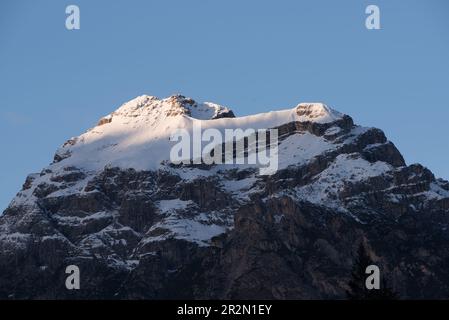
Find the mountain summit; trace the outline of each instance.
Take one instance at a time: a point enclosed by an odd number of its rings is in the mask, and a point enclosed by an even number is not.
[[[308,299],[345,298],[357,252],[362,244],[374,262],[399,296],[405,298],[441,298],[449,295],[449,182],[435,178],[431,171],[418,164],[407,165],[394,144],[387,139],[380,129],[357,126],[351,118],[321,103],[302,103],[289,109],[236,118],[229,108],[208,102],[200,103],[178,94],[164,99],[144,95],[131,100],[98,121],[97,125],[80,136],[69,139],[57,150],[52,164],[27,177],[22,188],[0,218],[0,298],[90,298],[135,299],[151,298]],[[258,176],[256,166],[247,164],[177,165],[170,164],[171,134],[179,128],[190,132],[195,124],[222,132],[227,129],[277,129],[279,134],[278,149],[278,172],[269,176]],[[65,286],[66,268],[75,264],[81,271],[81,290],[67,290]]]

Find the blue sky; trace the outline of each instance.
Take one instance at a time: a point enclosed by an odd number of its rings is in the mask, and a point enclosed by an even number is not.
[[[24,181],[27,173],[38,172],[51,161],[55,150],[68,138],[78,135],[94,125],[100,117],[113,111],[122,103],[138,95],[147,94],[164,97],[178,92],[200,101],[211,101],[230,106],[237,115],[242,115],[292,107],[302,101],[321,101],[353,117],[358,124],[382,128],[402,152],[408,164],[419,162],[433,170],[437,176],[449,178],[449,144],[448,140],[449,96],[449,2],[444,0],[380,0],[246,1],[178,0],[143,1],[61,0],[47,1],[1,0],[0,5],[0,120],[1,150],[0,209],[5,208]],[[69,31],[65,28],[65,7],[71,4],[79,5],[81,13],[81,30]],[[365,7],[370,4],[378,5],[381,13],[381,30],[366,30],[365,25]]]

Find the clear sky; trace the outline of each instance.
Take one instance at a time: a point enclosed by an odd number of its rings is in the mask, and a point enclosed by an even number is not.
[[[4,209],[23,183],[28,173],[37,172],[52,161],[54,150],[67,139],[80,134],[95,124],[100,117],[111,112],[124,102],[142,94],[164,97],[179,92],[200,101],[211,101],[231,107],[237,116],[292,107],[302,101],[321,101],[340,111],[351,115],[359,125],[381,127],[402,152],[408,164],[419,162],[433,170],[437,176],[449,179],[449,1],[445,0],[352,0],[275,1],[151,0],[146,1],[58,0],[0,0],[0,126],[1,144],[0,209]],[[81,30],[68,31],[65,27],[66,5],[77,4],[81,12]],[[366,30],[365,25],[365,9],[370,3],[380,7],[381,30]]]

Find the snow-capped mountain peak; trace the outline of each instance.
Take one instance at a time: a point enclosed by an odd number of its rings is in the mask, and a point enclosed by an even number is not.
[[[192,99],[178,94],[162,99],[160,99],[154,96],[144,95],[135,98],[125,103],[112,113],[101,119],[100,118],[99,124],[109,123],[113,121],[114,117],[136,118],[139,117],[150,117],[158,119],[169,117],[174,117],[180,115],[184,115],[201,120],[207,120],[216,119],[224,117],[234,117],[232,110],[223,106],[209,102],[199,103]]]
[[[201,103],[181,95],[175,95],[162,99],[147,95],[143,95],[123,104],[115,111],[99,120],[96,126],[80,136],[69,139],[56,153],[54,167],[73,166],[87,170],[100,170],[106,165],[144,170],[157,168],[160,163],[169,159],[170,150],[173,145],[169,140],[171,133],[180,128],[192,131],[193,122],[200,122],[203,129],[214,128],[222,132],[226,129],[272,129],[292,122],[313,123],[329,126],[343,119],[344,115],[332,109],[321,103],[301,103],[294,108],[242,117],[235,117],[233,113],[229,108],[210,102]],[[333,130],[339,130],[338,124]],[[300,138],[296,143],[302,143]],[[95,157],[89,157],[95,153]]]
[[[296,112],[299,118],[298,121],[310,121],[320,123],[326,123],[333,122],[339,119],[343,118],[343,114],[333,109],[322,103],[300,103],[296,108]]]
[[[425,271],[436,281],[433,288],[445,294],[449,256],[447,249],[449,221],[449,183],[435,178],[429,170],[419,165],[407,166],[401,154],[380,129],[357,126],[351,118],[321,103],[302,103],[293,108],[235,118],[230,109],[211,103],[200,103],[180,95],[162,99],[144,95],[130,101],[99,121],[95,127],[65,143],[56,153],[54,162],[40,172],[28,176],[22,188],[0,218],[0,275],[0,299],[15,292],[19,298],[74,297],[55,277],[73,263],[82,269],[86,289],[79,291],[86,296],[115,298],[130,296],[144,298],[177,297],[180,288],[199,288],[180,297],[252,298],[344,297],[346,289],[343,279],[351,273],[351,262],[360,242],[369,242],[386,269],[393,270],[405,296],[423,298],[422,290],[415,290],[417,275]],[[201,125],[202,129],[215,128],[221,133],[227,129],[278,129],[278,170],[270,176],[260,176],[253,164],[174,164],[167,160],[173,143],[169,135],[179,127],[191,132],[194,125]],[[316,285],[316,279],[324,279],[325,285]],[[245,296],[235,296],[234,292],[246,292]],[[429,287],[427,280],[419,286]]]

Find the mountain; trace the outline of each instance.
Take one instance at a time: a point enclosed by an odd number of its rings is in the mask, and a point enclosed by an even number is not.
[[[192,298],[197,299],[345,299],[353,267],[361,244],[381,271],[381,275],[400,298],[449,298],[449,182],[434,177],[431,171],[418,164],[407,165],[394,144],[388,140],[380,129],[356,126],[351,117],[338,112],[321,103],[302,103],[291,109],[238,117],[228,108],[212,103],[200,103],[180,95],[161,99],[150,96],[137,97],[101,119],[96,126],[79,136],[70,139],[57,150],[53,162],[39,173],[28,175],[22,188],[0,218],[0,298],[19,299],[164,299]],[[273,175],[260,175],[256,164],[174,164],[170,162],[170,151],[175,144],[170,137],[177,128],[192,132],[195,125],[223,132],[227,129],[278,128],[278,169]],[[80,268],[81,290],[69,290],[65,288],[66,268],[71,264]]]

